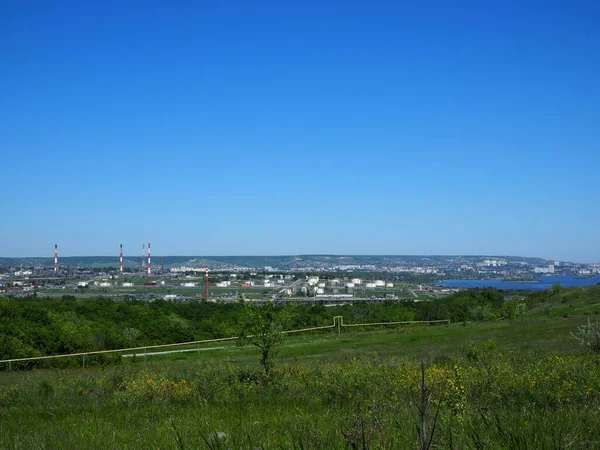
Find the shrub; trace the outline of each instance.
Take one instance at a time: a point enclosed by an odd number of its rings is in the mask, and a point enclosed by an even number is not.
[[[143,400],[155,400],[168,403],[168,402],[184,400],[192,397],[193,391],[185,379],[181,379],[179,382],[171,380],[163,375],[142,371],[139,375],[126,378],[119,386],[118,394],[127,401],[131,402]]]
[[[260,349],[261,355],[260,362],[264,369],[267,380],[275,364],[274,354],[276,346],[281,342],[285,335],[283,332],[287,327],[291,321],[291,310],[287,307],[279,310],[270,299],[265,306],[258,307],[252,302],[248,303],[240,296],[238,301],[243,307],[246,313],[246,320],[240,333],[239,345],[243,345],[249,343],[256,346]]]
[[[575,339],[579,341],[581,345],[587,347],[596,354],[600,354],[600,322],[592,323],[588,317],[588,324],[579,326],[577,334],[571,333],[571,336]]]

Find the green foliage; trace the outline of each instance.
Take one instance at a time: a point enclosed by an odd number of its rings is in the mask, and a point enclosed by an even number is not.
[[[506,315],[515,316],[516,312],[512,303],[508,306],[505,304],[505,300],[503,294],[497,290],[490,288],[486,289],[466,290],[443,298],[432,300],[428,302],[419,302],[416,313],[417,320],[432,320],[449,319],[454,322],[481,321],[487,321],[494,320]]]
[[[207,448],[207,441],[216,448],[295,448],[330,449],[341,448],[402,449],[432,443],[438,448],[594,448],[600,443],[600,410],[600,374],[596,357],[589,355],[524,354],[520,352],[501,353],[493,341],[466,344],[465,353],[438,363],[428,363],[424,367],[415,359],[367,356],[336,362],[321,360],[317,365],[308,360],[273,367],[269,383],[262,383],[259,375],[251,369],[225,360],[137,367],[119,367],[90,371],[41,371],[0,374],[0,448],[80,448],[83,442],[87,448]]]
[[[554,295],[562,293],[564,290],[564,289],[560,284],[556,283],[552,285],[551,291],[552,295]]]
[[[291,322],[291,311],[289,307],[281,308],[277,309],[272,301],[268,301],[265,306],[257,307],[253,302],[247,302],[240,296],[239,301],[244,308],[246,316],[241,329],[239,337],[239,341],[242,345],[246,343],[252,344],[259,348],[261,356],[260,362],[264,369],[265,375],[268,380],[275,363],[274,354],[275,346],[280,343],[285,336],[283,331],[287,330]]]
[[[59,299],[25,297],[21,298],[0,298],[0,359],[20,358],[163,344],[237,336],[241,323],[246,322],[248,311],[242,303],[221,304],[195,301],[175,303],[166,301],[145,302],[141,301],[121,301],[103,298]],[[359,323],[449,319],[453,322],[489,322],[516,318],[519,309],[521,319],[537,315],[545,317],[568,317],[597,312],[600,286],[586,288],[554,289],[528,294],[525,299],[506,300],[501,292],[491,289],[461,291],[451,295],[429,301],[386,302],[375,304],[362,303],[331,307],[298,304],[289,307],[285,329],[295,329],[332,325],[334,316],[343,316],[346,323]],[[82,361],[70,360],[58,360],[52,363],[31,362],[15,364],[13,368],[54,367],[80,366]],[[86,365],[105,364],[120,359],[116,357],[93,357],[86,361]],[[263,311],[280,311],[278,306],[270,305]],[[0,371],[8,368],[0,364]]]
[[[580,344],[586,347],[593,352],[600,355],[600,322],[592,323],[588,317],[587,324],[579,326],[577,334],[571,333],[571,336],[575,339],[580,342]]]
[[[593,286],[582,288],[572,288],[566,289],[556,285],[549,289],[539,292],[532,292],[527,295],[525,299],[527,305],[528,315],[543,315],[557,317],[567,317],[574,314],[588,314],[597,312],[598,299],[600,299],[600,286]]]

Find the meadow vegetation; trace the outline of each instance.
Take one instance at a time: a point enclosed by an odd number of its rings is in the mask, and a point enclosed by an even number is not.
[[[580,326],[598,321],[597,305],[600,301],[600,287],[533,293],[507,303],[497,291],[467,292],[426,305],[367,305],[337,308],[296,308],[291,319],[295,325],[330,323],[329,318],[341,312],[347,322],[379,321],[387,311],[391,317],[430,318],[454,317],[451,326],[383,329],[337,333],[333,331],[286,338],[281,344],[279,362],[266,373],[259,365],[259,350],[231,345],[222,351],[163,357],[84,369],[40,369],[0,373],[0,448],[106,448],[359,449],[447,448],[463,449],[600,448],[600,357],[570,335]],[[176,314],[194,324],[194,319],[182,315],[186,305],[144,305],[158,315]],[[222,308],[239,316],[230,322],[233,330],[246,316],[241,304]],[[3,307],[28,307],[39,303],[2,300]],[[58,302],[66,313],[79,303]],[[221,305],[199,304],[203,311],[218,310]],[[146,331],[141,325],[133,319],[126,326]],[[120,330],[126,323],[106,320]],[[108,303],[107,312],[120,306]],[[149,339],[141,330],[137,339]],[[93,321],[79,310],[77,316]],[[343,315],[351,309],[353,316]]]
[[[25,297],[20,299],[0,298],[0,359],[16,358],[104,350],[237,336],[249,311],[241,303],[219,304],[201,301],[175,303],[162,300],[153,302],[135,301],[121,301],[103,298],[83,299],[66,296],[62,299]],[[489,321],[504,317],[516,317],[516,301],[505,301],[501,293],[492,289],[464,291],[448,297],[427,302],[391,302],[380,304],[359,304],[334,307],[295,305],[291,310],[287,327],[294,329],[331,325],[335,316],[343,316],[346,323],[380,322],[449,319],[453,322],[474,321]]]

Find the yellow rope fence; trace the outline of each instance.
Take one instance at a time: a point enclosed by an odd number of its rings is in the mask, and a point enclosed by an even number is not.
[[[192,341],[180,343],[166,344],[106,350],[55,355],[19,358],[0,360],[0,363],[5,363],[9,365],[9,371],[13,362],[37,361],[73,357],[83,357],[83,365],[85,368],[85,357],[92,355],[131,352],[139,352],[143,351],[144,356],[153,354],[146,352],[150,349],[154,349],[195,345],[210,343],[238,340],[239,336],[231,337]],[[343,321],[343,316],[335,316],[333,325],[283,331],[280,333],[289,334],[337,328],[340,334],[341,328],[373,326],[400,325],[425,324],[450,324],[450,320],[414,321],[386,322],[354,324],[345,324]]]

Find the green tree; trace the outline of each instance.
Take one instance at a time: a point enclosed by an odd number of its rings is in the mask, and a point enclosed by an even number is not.
[[[552,285],[551,292],[553,294],[558,294],[563,292],[564,290],[564,288],[558,283],[556,283]]]
[[[271,300],[267,301],[266,305],[262,306],[257,306],[252,302],[247,302],[240,296],[237,300],[244,306],[245,316],[245,320],[242,325],[240,336],[240,344],[243,345],[248,343],[258,347],[260,351],[260,362],[264,369],[266,378],[269,378],[271,371],[275,364],[275,347],[281,342],[285,335],[283,332],[289,325],[291,321],[291,311],[289,307],[277,308]]]

